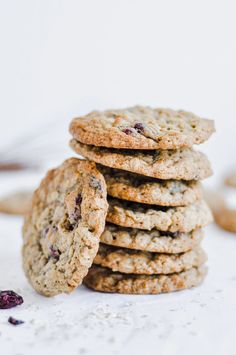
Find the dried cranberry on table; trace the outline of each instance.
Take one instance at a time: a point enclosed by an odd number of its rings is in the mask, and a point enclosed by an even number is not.
[[[13,325],[16,326],[24,323],[24,321],[16,319],[10,316],[8,319],[8,322]]]
[[[24,301],[22,297],[13,291],[9,290],[3,290],[5,291],[0,291],[0,309],[7,309],[15,307],[22,304]]]

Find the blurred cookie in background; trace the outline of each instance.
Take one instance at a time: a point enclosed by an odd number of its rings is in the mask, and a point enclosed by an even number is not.
[[[18,191],[5,196],[4,197],[0,199],[0,213],[2,213],[14,215],[23,215],[27,214],[30,209],[31,205],[32,196],[32,192],[26,191]]]
[[[234,204],[230,203],[230,198],[227,197],[232,197],[236,200],[234,195],[231,188],[228,192],[228,188],[222,189],[219,191],[212,190],[204,192],[205,198],[212,211],[216,224],[221,228],[227,231],[231,232],[236,233],[236,203]],[[235,177],[235,184],[236,182],[236,175]],[[236,196],[236,189],[234,192]]]
[[[232,172],[226,176],[225,180],[224,181],[225,185],[228,186],[236,188],[236,171],[234,171]]]

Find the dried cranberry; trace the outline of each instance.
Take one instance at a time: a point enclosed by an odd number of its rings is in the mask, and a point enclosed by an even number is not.
[[[79,219],[81,218],[81,210],[80,206],[76,206],[73,213],[70,217],[71,224],[72,223],[76,223],[78,220]]]
[[[8,319],[8,322],[13,325],[16,326],[24,323],[24,321],[20,320],[18,320],[10,316]]]
[[[122,132],[128,135],[131,135],[133,132],[132,128],[125,128],[121,130],[123,131]]]
[[[135,130],[136,130],[140,133],[144,131],[144,127],[142,123],[139,122],[134,125]]]
[[[59,250],[54,247],[55,246],[50,246],[50,257],[58,261],[60,256],[60,254]]]
[[[0,291],[0,309],[7,309],[12,308],[21,304],[24,302],[23,298],[19,295],[13,291],[7,290],[3,291]]]
[[[80,194],[78,194],[75,200],[75,203],[78,205],[80,205],[82,201],[82,195]]]

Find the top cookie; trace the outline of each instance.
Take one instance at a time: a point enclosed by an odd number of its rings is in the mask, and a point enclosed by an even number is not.
[[[93,261],[98,249],[100,235],[103,232],[107,210],[106,189],[104,178],[96,168],[95,163],[73,158],[66,161],[56,169],[49,171],[34,194],[30,213],[26,217],[23,229],[24,244],[23,249],[23,264],[25,272],[30,282],[36,291],[47,296],[52,296],[64,292],[69,293],[81,283]]]
[[[180,110],[178,111],[160,108],[153,109],[149,107],[136,106],[130,108],[115,110],[110,110],[101,112],[97,111],[92,112],[83,117],[75,118],[70,125],[70,132],[75,139],[86,144],[111,148],[140,149],[176,149],[184,147],[190,147],[194,144],[200,144],[207,140],[214,131],[214,121],[198,117],[192,113]]]

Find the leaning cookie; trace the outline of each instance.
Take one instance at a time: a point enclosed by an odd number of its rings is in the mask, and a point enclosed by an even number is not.
[[[53,296],[64,292],[69,293],[81,283],[93,261],[98,249],[99,239],[104,227],[107,209],[106,192],[106,185],[103,177],[94,163],[73,158],[66,161],[56,169],[49,171],[34,194],[30,213],[26,217],[23,229],[24,244],[23,249],[23,263],[25,274],[36,291],[47,296]]]
[[[177,149],[183,147],[190,147],[194,144],[199,144],[207,140],[214,131],[214,121],[201,118],[192,113],[181,110],[177,111],[169,109],[157,108],[155,109],[148,107],[137,106],[124,109],[103,111],[103,112],[94,111],[85,116],[74,119],[70,126],[70,132],[74,138],[82,143],[113,148],[138,149]]]
[[[164,206],[184,206],[195,202],[202,197],[202,191],[201,184],[196,181],[172,180],[159,180],[154,178],[146,177],[142,175],[127,172],[123,170],[114,169],[99,165],[99,169],[102,173],[106,181],[108,195],[121,199],[148,204],[154,204]]]
[[[70,143],[71,148],[77,153],[92,161],[109,167],[123,170],[143,175],[160,179],[191,180],[201,180],[210,176],[212,172],[210,164],[207,158],[203,153],[190,149],[168,150],[152,150],[147,151],[133,150],[123,150],[103,148],[83,144],[73,138]]]
[[[176,254],[166,254],[156,253],[113,247],[102,244],[100,244],[98,252],[94,260],[94,264],[109,268],[110,269],[115,272],[117,271],[122,273],[135,274],[143,274],[147,275],[158,274],[164,274],[177,273],[182,271],[191,269],[193,267],[197,267],[203,264],[207,260],[206,255],[203,250],[199,247],[193,250],[184,253]]]
[[[133,228],[127,228],[119,226],[112,224],[106,224],[105,230],[102,234],[100,239],[102,243],[118,247],[140,250],[152,252],[165,253],[180,253],[185,252],[191,250],[195,248],[199,245],[203,238],[203,231],[199,229],[192,231],[188,233],[178,232],[173,233],[169,232],[162,232],[154,229],[150,231],[137,229]]]
[[[128,294],[158,294],[177,291],[179,290],[192,288],[201,284],[207,272],[207,268],[205,266],[195,267],[183,272],[166,275],[136,275],[124,274],[116,272],[115,273],[108,269],[96,266],[93,266],[84,280],[84,284],[91,289],[102,292]]]
[[[109,198],[109,207],[107,217],[107,221],[124,227],[128,227],[148,230],[152,230],[154,228],[161,231],[178,232],[189,232],[196,229],[201,228],[209,224],[212,220],[212,214],[207,204],[202,200],[194,204],[183,207],[163,207],[151,205],[138,204],[133,202]]]

